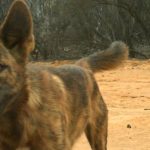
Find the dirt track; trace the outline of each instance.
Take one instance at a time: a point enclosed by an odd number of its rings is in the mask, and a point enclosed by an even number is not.
[[[150,150],[150,61],[139,61],[133,60],[131,61],[127,61],[125,65],[115,70],[105,72],[96,74],[96,78],[100,87],[101,92],[107,104],[109,111],[109,119],[108,146],[108,150]],[[90,150],[90,147],[84,135],[76,143],[73,150]]]

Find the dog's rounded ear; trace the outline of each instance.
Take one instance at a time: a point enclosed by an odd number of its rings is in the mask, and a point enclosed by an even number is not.
[[[5,19],[4,22],[1,27],[0,33],[0,37],[5,46],[11,51],[12,51],[11,53],[17,52],[19,54],[24,55],[28,55],[29,52],[33,50],[34,46],[33,27],[33,23],[31,13],[26,3],[22,0],[15,0],[11,6]]]

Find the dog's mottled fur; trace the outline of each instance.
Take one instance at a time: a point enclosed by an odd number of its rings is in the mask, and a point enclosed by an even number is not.
[[[15,0],[12,5],[0,29],[0,150],[19,150],[26,147],[30,150],[70,150],[78,137],[84,132],[85,132],[91,146],[92,150],[106,150],[107,140],[107,108],[103,100],[93,74],[95,72],[114,68],[120,64],[127,57],[128,49],[124,43],[120,42],[115,42],[105,51],[96,53],[80,60],[73,65],[65,65],[53,68],[43,65],[31,64],[27,63],[27,57],[34,47],[33,24],[31,15],[28,7],[23,0]]]

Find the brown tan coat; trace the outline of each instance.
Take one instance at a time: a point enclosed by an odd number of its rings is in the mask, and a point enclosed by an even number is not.
[[[31,150],[71,150],[72,146],[78,137],[84,132],[85,132],[91,146],[92,150],[106,150],[107,140],[107,108],[103,100],[93,74],[95,72],[114,68],[120,64],[127,56],[128,50],[125,44],[121,42],[115,42],[105,51],[96,53],[80,60],[73,65],[65,65],[53,68],[48,66],[27,63],[27,57],[34,47],[33,24],[30,11],[23,0],[15,0],[12,5],[5,20],[1,26],[0,33],[0,150],[19,150],[25,147],[29,148]]]

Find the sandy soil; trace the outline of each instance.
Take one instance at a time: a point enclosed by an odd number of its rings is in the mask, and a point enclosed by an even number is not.
[[[150,61],[139,61],[133,60],[131,61],[126,61],[125,65],[115,70],[103,72],[104,73],[99,73],[95,75],[99,85],[102,94],[104,99],[107,104],[109,111],[109,120],[108,143],[108,150],[150,150]],[[84,137],[84,133],[81,138],[77,142],[72,150],[90,150],[90,147],[85,136]]]

